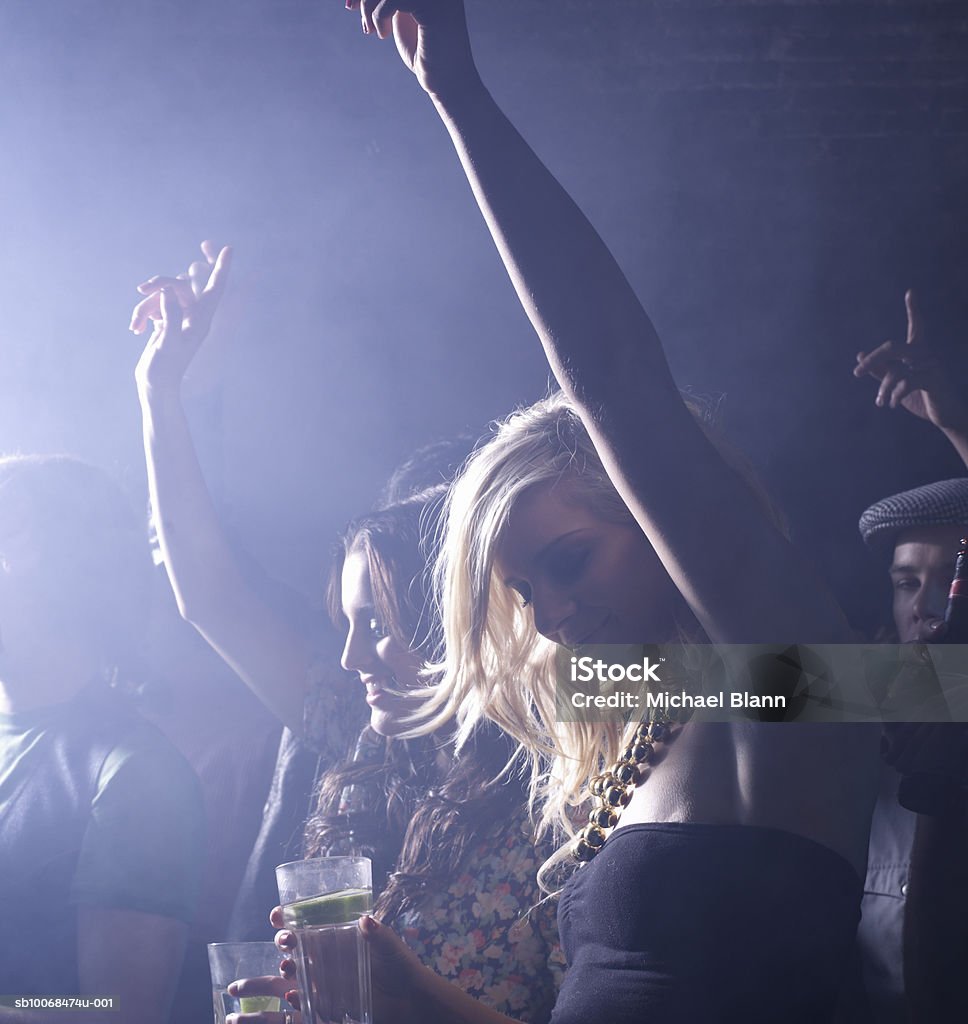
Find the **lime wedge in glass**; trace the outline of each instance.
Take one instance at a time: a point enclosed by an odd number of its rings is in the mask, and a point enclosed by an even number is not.
[[[281,1001],[279,997],[263,996],[239,997],[240,1013],[279,1012],[281,1007]]]
[[[370,912],[372,908],[372,890],[355,888],[345,890],[294,902],[283,907],[284,926],[292,928],[311,927],[348,923],[357,920],[362,915]]]

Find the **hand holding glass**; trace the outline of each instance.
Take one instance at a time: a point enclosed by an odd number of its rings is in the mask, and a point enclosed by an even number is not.
[[[259,942],[215,943],[208,946],[215,1018],[215,1024],[224,1024],[227,1013],[277,1012],[292,1009],[285,1000],[272,996],[251,996],[236,998],[227,993],[226,988],[232,982],[245,978],[260,978],[266,976],[279,976],[280,963],[284,956],[272,941]]]
[[[307,1024],[372,1024],[369,951],[358,925],[360,917],[372,909],[371,861],[361,857],[328,857],[290,863],[276,868],[284,924],[296,937],[297,947],[295,956],[300,995]]]

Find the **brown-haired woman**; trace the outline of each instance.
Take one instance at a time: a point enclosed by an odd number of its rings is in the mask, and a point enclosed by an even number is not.
[[[496,1010],[525,1021],[546,1021],[554,1000],[557,947],[553,917],[546,905],[526,916],[542,897],[534,881],[538,862],[521,779],[506,768],[515,746],[490,725],[475,731],[456,753],[448,730],[420,740],[396,739],[423,705],[421,668],[435,649],[439,631],[425,587],[426,562],[444,487],[430,489],[364,516],[349,527],[339,548],[329,586],[330,610],[345,636],[340,663],[364,685],[347,699],[345,675],[336,676],[314,651],[313,643],[259,599],[246,582],[223,535],[197,463],[178,394],[185,369],[204,338],[225,280],[229,252],[205,245],[206,263],[185,278],[154,278],[142,287],[148,294],[132,318],[136,329],[153,319],[154,328],[138,370],[154,518],[166,566],[181,610],[266,704],[331,760],[322,780],[316,812],[307,825],[307,854],[322,855],[363,850],[374,859],[378,896],[375,914],[400,931],[424,964]],[[290,987],[280,979],[258,979],[239,994]]]

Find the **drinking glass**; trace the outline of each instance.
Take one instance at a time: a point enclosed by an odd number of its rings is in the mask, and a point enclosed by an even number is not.
[[[225,1024],[226,1014],[267,1011],[282,1011],[292,1009],[286,1001],[276,997],[264,996],[232,997],[226,991],[226,987],[233,981],[270,975],[278,977],[280,964],[285,955],[270,941],[256,942],[229,942],[208,944],[208,950],[212,987],[215,1024]]]
[[[303,1007],[303,1024],[372,1024],[369,951],[358,925],[359,918],[372,909],[372,882],[370,861],[363,857],[325,857],[279,865],[276,872],[285,927],[294,933],[297,942],[296,961],[299,991]]]

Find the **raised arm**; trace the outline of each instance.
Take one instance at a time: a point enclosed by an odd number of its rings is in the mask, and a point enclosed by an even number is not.
[[[611,478],[711,639],[722,641],[837,641],[851,638],[843,615],[809,568],[777,530],[745,481],[726,463],[681,401],[657,335],[635,292],[594,228],[501,112],[482,83],[472,57],[460,0],[349,0],[362,13],[364,29],[384,38],[392,31],[401,56],[430,97],[449,132],[478,203],[521,302],[538,335],[557,381],[576,405]],[[732,599],[738,572],[744,580],[743,601]]]
[[[134,309],[131,331],[142,334],[150,320],[154,326],[135,373],[142,412],[144,443],[153,520],[166,568],[182,616],[192,623],[262,701],[286,725],[301,735],[303,706],[313,654],[312,641],[281,618],[254,591],[244,577],[222,529],[196,455],[180,392],[184,375],[207,334],[225,285],[232,253],[206,242],[202,247],[205,260],[192,265],[191,273],[175,278],[155,277],[138,287],[145,297]]]

